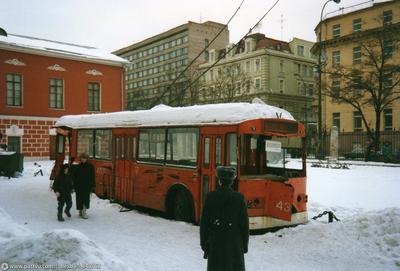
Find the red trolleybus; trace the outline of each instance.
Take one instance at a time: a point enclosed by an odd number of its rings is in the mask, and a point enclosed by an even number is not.
[[[220,165],[237,167],[238,175],[233,188],[244,194],[248,209],[251,229],[263,229],[305,223],[308,219],[306,209],[307,198],[306,191],[305,133],[303,125],[293,119],[290,113],[282,109],[263,104],[237,103],[225,104],[202,105],[177,108],[161,105],[150,110],[130,111],[100,114],[65,116],[56,121],[58,161],[63,161],[65,140],[68,140],[70,157],[78,157],[81,152],[87,152],[96,171],[96,194],[100,197],[107,198],[124,204],[141,206],[167,212],[173,219],[198,223],[205,195],[217,187],[215,168]]]

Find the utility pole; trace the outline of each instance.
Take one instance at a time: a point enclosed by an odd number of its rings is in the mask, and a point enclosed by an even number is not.
[[[322,139],[323,141],[322,134],[322,52],[323,48],[322,43],[322,22],[323,12],[326,6],[329,2],[333,1],[338,4],[339,4],[341,0],[329,0],[324,3],[324,4],[321,11],[319,25],[319,36],[318,43],[319,41],[318,68],[318,137],[317,152],[317,156],[322,159]]]

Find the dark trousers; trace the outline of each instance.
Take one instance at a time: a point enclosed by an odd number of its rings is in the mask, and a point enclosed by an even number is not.
[[[76,204],[77,210],[82,210],[84,205],[87,208],[85,209],[89,209],[90,205],[90,191],[82,191],[76,190]]]
[[[64,194],[62,194],[57,198],[58,202],[58,214],[62,214],[62,213],[64,206],[65,204],[66,206],[66,210],[70,210],[72,206],[72,199],[71,194],[62,195]]]

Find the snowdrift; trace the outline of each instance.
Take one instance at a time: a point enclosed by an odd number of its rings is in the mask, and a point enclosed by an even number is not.
[[[0,208],[0,224],[2,227],[0,230],[0,245],[1,249],[0,256],[0,263],[15,264],[44,265],[56,265],[61,266],[66,265],[83,267],[80,269],[97,270],[118,270],[122,271],[131,269],[123,263],[117,258],[104,249],[100,247],[80,232],[75,230],[68,229],[56,230],[40,234],[34,234],[28,230],[14,222],[6,212]]]
[[[307,224],[292,228],[283,229],[275,233],[269,233],[257,240],[250,240],[250,245],[253,241],[253,246],[258,248],[252,258],[263,258],[267,259],[263,264],[259,263],[249,266],[251,270],[275,270],[278,265],[284,266],[283,270],[400,270],[400,208],[388,208],[382,210],[365,212],[361,211],[357,214],[346,217],[340,222],[336,222],[329,224],[322,221],[311,221]],[[285,259],[284,254],[290,258]],[[345,210],[341,210],[343,216]]]

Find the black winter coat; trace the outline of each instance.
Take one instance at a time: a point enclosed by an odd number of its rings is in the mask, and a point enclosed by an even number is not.
[[[72,193],[73,187],[73,181],[72,177],[68,175],[60,174],[61,175],[57,176],[53,184],[53,188],[54,192],[58,192],[62,195],[69,195]]]
[[[94,166],[88,162],[84,163],[81,163],[75,168],[74,173],[74,186],[76,193],[78,193],[89,194],[95,187],[95,177]]]
[[[200,226],[200,231],[201,247],[208,256],[208,271],[245,271],[244,253],[248,252],[249,230],[249,223],[247,211],[243,195],[226,187],[222,187],[217,190],[207,194],[203,208]]]

